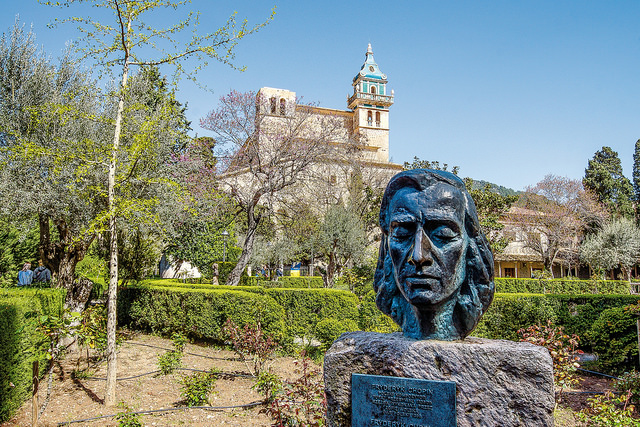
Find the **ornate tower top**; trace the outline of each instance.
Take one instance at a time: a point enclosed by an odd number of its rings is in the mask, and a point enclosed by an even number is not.
[[[366,54],[365,61],[359,72],[353,79],[353,84],[354,90],[353,95],[348,98],[348,108],[354,109],[363,104],[370,104],[382,106],[386,108],[393,104],[393,92],[388,96],[386,87],[387,81],[387,77],[380,69],[374,58],[371,45],[369,42]]]
[[[365,77],[370,78],[381,80],[386,80],[386,75],[382,73],[374,59],[371,44],[369,42],[366,54],[366,58],[364,63],[361,68],[361,71],[353,78],[354,82],[361,77]]]

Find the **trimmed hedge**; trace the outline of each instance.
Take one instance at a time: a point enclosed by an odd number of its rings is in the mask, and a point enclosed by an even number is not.
[[[613,307],[603,311],[593,325],[587,336],[594,352],[598,354],[599,358],[594,364],[599,370],[616,375],[620,375],[638,367],[638,348],[636,318],[630,311],[620,307]]]
[[[267,281],[264,277],[248,276],[242,276],[240,282],[239,281],[239,286],[261,286],[262,284],[263,283]]]
[[[37,319],[43,315],[62,316],[65,291],[58,289],[14,289],[0,289],[0,422],[10,419],[23,402],[30,396],[32,361],[39,360],[42,374],[46,369],[47,361],[46,353],[42,349],[46,341],[44,337],[36,331]]]
[[[359,326],[362,331],[388,333],[401,331],[401,329],[391,318],[380,311],[375,303],[376,295],[375,291],[371,290],[365,295],[360,302],[359,311]]]
[[[201,284],[197,283],[184,283],[178,279],[153,279],[151,280],[146,280],[140,283],[139,286],[146,287],[152,287],[156,288],[158,287],[170,289],[191,289],[214,290],[228,290],[248,292],[261,294],[265,294],[266,292],[265,288],[258,286],[237,286],[215,285],[204,283]]]
[[[220,342],[225,341],[221,330],[228,318],[240,325],[254,324],[259,320],[263,330],[275,340],[282,343],[288,341],[284,320],[285,316],[284,310],[271,297],[253,292],[220,290],[213,286],[209,289],[178,287],[160,287],[136,286],[120,290],[118,300],[118,318],[121,325],[167,335],[178,332],[197,339],[208,339]]]
[[[493,302],[471,335],[495,339],[503,339],[518,340],[517,330],[535,324],[541,324],[551,320],[558,325],[564,326],[566,333],[576,334],[582,338],[586,337],[593,324],[604,310],[636,303],[640,297],[629,295],[569,295],[547,294],[496,294]],[[588,344],[583,339],[582,346]]]
[[[543,324],[551,319],[556,325],[564,327],[566,333],[577,335],[581,338],[580,347],[590,352],[600,353],[602,359],[598,364],[602,369],[611,371],[612,364],[606,359],[612,357],[602,351],[607,347],[601,344],[601,335],[605,330],[595,330],[594,327],[604,321],[601,317],[610,310],[637,303],[640,297],[636,295],[583,295],[533,294],[496,294],[493,302],[471,335],[494,339],[501,339],[520,340],[516,330],[535,324]],[[626,322],[620,331],[607,331],[608,336],[614,336],[625,342],[633,341],[636,333],[633,327]],[[631,358],[629,364],[638,367],[637,358]]]
[[[542,279],[508,278],[495,278],[496,293],[523,293],[540,294],[544,293],[559,294],[613,294],[630,295],[630,290],[629,282],[624,281],[606,280],[592,281],[594,280]]]
[[[267,288],[312,288],[316,289],[320,288],[324,288],[324,283],[322,277],[318,276],[302,276],[298,277],[284,276],[275,281],[264,281],[259,282],[259,285]]]
[[[358,321],[358,298],[351,292],[332,289],[292,289],[272,288],[266,290],[268,295],[284,308],[286,315],[286,322],[290,334],[297,337],[314,336],[317,323],[325,319],[331,318],[341,322],[347,320]]]
[[[321,276],[284,276],[275,281],[271,281],[262,277],[250,276],[242,276],[239,286],[262,286],[268,288],[324,288],[324,283]]]
[[[558,301],[551,299],[549,295],[535,294],[495,294],[493,301],[477,326],[472,332],[473,336],[495,339],[505,339],[519,341],[517,330],[536,324],[543,324],[548,320],[557,321],[559,306]]]
[[[255,323],[255,318],[260,317],[263,329],[280,343],[289,343],[293,337],[313,336],[318,322],[327,318],[331,318],[341,322],[348,320],[359,322],[358,298],[350,292],[330,289],[298,289],[218,286],[178,283],[161,280],[148,281],[143,285],[123,288],[118,299],[118,316],[119,324],[163,334],[168,334],[178,331],[193,337],[223,341],[221,330],[227,318],[231,318],[238,324]]]

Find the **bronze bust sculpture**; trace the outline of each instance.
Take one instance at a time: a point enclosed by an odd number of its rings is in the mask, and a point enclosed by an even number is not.
[[[405,336],[417,339],[429,339],[452,340],[463,339],[473,330],[493,299],[494,289],[494,273],[493,256],[487,241],[481,231],[474,202],[460,179],[449,172],[425,169],[415,169],[399,173],[390,180],[383,197],[380,213],[382,237],[374,284],[377,306],[400,326]]]

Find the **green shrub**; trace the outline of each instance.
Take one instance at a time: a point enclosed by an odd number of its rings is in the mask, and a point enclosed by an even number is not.
[[[639,427],[640,423],[637,419],[633,418],[634,406],[628,404],[630,395],[622,395],[616,396],[611,391],[607,391],[602,395],[595,396],[587,399],[588,408],[581,410],[577,415],[578,420],[586,422],[588,426],[611,427]]]
[[[630,397],[632,401],[636,404],[640,402],[640,372],[634,370],[624,373],[621,377],[614,381],[613,385],[615,390],[621,393],[625,393],[630,392]]]
[[[226,289],[247,291],[247,288],[253,288],[249,290],[255,292],[260,288],[323,288],[323,282],[321,277],[317,276],[309,276],[295,277],[285,276],[276,281],[270,281],[254,277],[243,277],[239,286],[218,285],[214,287],[210,282],[205,282],[199,283],[198,281],[192,282],[188,281],[184,282],[180,279],[151,279],[141,282],[141,285],[146,286],[179,287],[191,289]]]
[[[170,350],[158,356],[157,364],[160,372],[163,375],[169,375],[182,365],[182,359],[187,341],[187,338],[183,335],[179,333],[174,333],[172,336],[174,350]]]
[[[121,402],[118,406],[123,408],[123,411],[117,413],[115,418],[118,422],[118,427],[144,427],[140,419],[140,414],[135,413],[134,411],[123,402]]]
[[[268,370],[264,370],[259,373],[255,383],[251,388],[255,390],[259,393],[265,396],[266,402],[270,404],[273,399],[274,395],[278,393],[282,390],[283,384],[282,380],[275,374]]]
[[[118,301],[118,317],[120,324],[165,335],[169,335],[177,332],[196,339],[208,339],[222,343],[224,339],[222,329],[227,319],[231,319],[237,324],[256,324],[260,322],[262,329],[275,340],[281,343],[286,340],[285,314],[281,306],[268,296],[256,293],[237,290],[225,290],[212,287],[208,289],[199,289],[136,286],[120,290]]]
[[[560,305],[558,312],[558,320],[557,324],[564,326],[567,333],[577,335],[584,338],[602,312],[610,308],[623,307],[638,301],[638,296],[626,295],[548,295],[547,297],[558,301]],[[587,344],[583,339],[583,346]]]
[[[597,367],[607,373],[618,374],[638,366],[638,358],[636,317],[623,307],[615,307],[603,311],[585,337],[591,344],[593,350],[599,357],[595,363]]]
[[[363,298],[367,293],[373,289],[373,277],[369,277],[368,272],[363,268],[346,268],[341,277],[336,280],[335,287],[336,288],[348,290],[356,294],[359,298]]]
[[[172,350],[159,355],[158,356],[157,361],[158,369],[162,375],[168,375],[174,372],[177,368],[181,366],[182,360],[182,353]]]
[[[322,350],[326,351],[331,345],[342,333],[359,330],[358,325],[355,321],[349,319],[342,321],[342,322],[332,318],[326,318],[317,323],[315,331],[315,336],[322,344]]]
[[[583,339],[603,310],[610,308],[626,306],[637,301],[638,296],[608,295],[583,295],[521,294],[496,294],[493,302],[479,323],[478,327],[473,331],[471,335],[488,338],[517,340],[516,330],[536,324],[544,324],[549,320],[559,326],[563,326],[567,334],[576,334]],[[589,349],[589,343],[583,340],[582,347]]]
[[[181,379],[181,395],[188,406],[202,406],[209,403],[209,397],[212,392],[219,371],[213,369],[208,372],[197,372],[190,375],[183,375]]]
[[[339,321],[350,320],[357,322],[358,318],[358,298],[350,292],[331,289],[287,289],[274,288],[265,290],[268,295],[284,308],[286,315],[285,321],[288,329],[289,337],[309,337],[314,336],[316,325],[323,319],[332,318]]]
[[[506,339],[515,341],[519,339],[517,331],[535,324],[546,324],[549,319],[556,324],[557,314],[559,306],[558,302],[543,295],[517,294],[496,294],[492,303],[473,332],[473,336],[495,339]]]
[[[361,330],[371,332],[376,332],[387,333],[400,331],[400,327],[388,316],[382,313],[378,308],[375,302],[375,292],[371,289],[362,299],[359,306],[359,314],[358,323]]]
[[[314,335],[316,324],[326,318],[334,318],[339,321],[348,319],[358,322],[358,298],[350,292],[330,289],[305,289],[217,286],[179,283],[166,280],[149,280],[138,286],[120,289],[118,316],[120,324],[167,335],[174,332],[180,332],[197,339],[212,339],[219,342],[224,341],[222,327],[228,318],[240,325],[260,323],[264,332],[286,347],[294,337],[310,337]]]
[[[516,278],[495,278],[496,292],[501,293],[540,293],[563,294],[617,294],[628,295],[630,292],[629,283],[625,281],[601,280],[596,281],[592,280],[558,279],[538,279]]]
[[[47,368],[47,361],[46,350],[48,346],[47,340],[40,334],[36,330],[40,316],[61,316],[65,292],[57,289],[15,289],[0,289],[0,422],[5,421],[10,418],[30,394],[32,367],[32,362],[36,360],[40,361],[40,373],[43,374]]]

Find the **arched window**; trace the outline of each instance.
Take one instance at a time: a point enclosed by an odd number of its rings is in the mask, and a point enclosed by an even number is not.
[[[270,100],[270,108],[271,114],[276,114],[276,99],[275,97],[271,97]]]
[[[372,94],[376,94],[376,87],[372,85],[370,88],[370,93]]]
[[[381,122],[380,121],[380,112],[376,112],[376,126],[379,127],[380,127]]]
[[[370,111],[369,110],[367,120],[367,124],[370,126],[372,126],[373,122],[372,116],[372,112]]]
[[[280,101],[280,115],[284,116],[286,111],[286,102],[284,98],[281,98]]]

